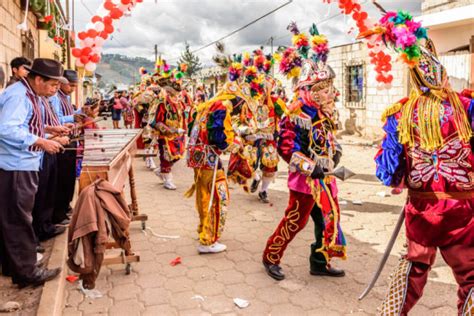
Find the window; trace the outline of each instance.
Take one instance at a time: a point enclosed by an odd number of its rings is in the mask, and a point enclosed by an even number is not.
[[[32,60],[35,58],[35,50],[34,39],[32,34],[31,31],[26,31],[28,32],[23,32],[21,36],[22,44],[22,56]]]
[[[363,65],[351,65],[346,67],[346,77],[345,75],[346,85],[345,83],[346,88],[345,101],[348,102],[354,102],[358,103],[363,101],[364,97],[364,70]]]

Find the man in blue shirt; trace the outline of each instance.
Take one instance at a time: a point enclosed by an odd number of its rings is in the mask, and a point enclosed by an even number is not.
[[[57,153],[64,149],[58,142],[46,138],[45,133],[53,135],[61,135],[69,130],[61,126],[45,126],[43,120],[43,110],[38,97],[51,95],[57,88],[62,77],[63,70],[61,64],[53,60],[47,59],[36,59],[28,69],[30,72],[27,78],[23,79],[7,88],[0,96],[0,202],[0,254],[2,265],[2,273],[11,276],[13,283],[18,284],[20,288],[31,285],[36,286],[54,278],[59,274],[60,269],[47,270],[36,266],[36,247],[35,236],[32,225],[32,213],[38,182],[38,172],[44,151],[51,153]]]
[[[77,142],[71,142],[67,147],[69,150],[57,155],[57,171],[60,176],[58,178],[55,199],[54,209],[52,221],[55,224],[68,224],[69,220],[67,214],[72,211],[70,204],[73,198],[76,180],[76,151],[71,149],[77,148]],[[68,83],[61,83],[58,91],[55,96],[51,97],[50,101],[58,117],[61,124],[73,123],[82,121],[83,115],[79,114],[80,110],[76,111],[71,103],[71,95],[76,89],[78,82],[78,75],[76,71],[72,70],[65,70],[63,76],[67,79]]]

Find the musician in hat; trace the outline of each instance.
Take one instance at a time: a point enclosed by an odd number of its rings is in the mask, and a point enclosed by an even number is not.
[[[70,143],[66,146],[69,150],[62,153],[57,156],[58,172],[59,175],[57,183],[57,193],[55,197],[55,205],[53,219],[53,224],[67,224],[69,220],[67,215],[73,211],[70,205],[73,198],[76,180],[76,158],[77,152],[73,149],[77,148],[77,142],[75,141]],[[76,91],[79,80],[78,73],[73,70],[64,70],[64,76],[68,82],[61,83],[58,92],[49,99],[61,124],[66,124],[71,125],[76,122],[82,122],[84,116],[80,110],[75,110],[71,100],[72,93]]]
[[[2,274],[12,276],[12,281],[20,287],[40,285],[56,277],[61,272],[59,268],[50,270],[36,266],[36,246],[35,235],[32,225],[32,212],[38,185],[38,174],[42,157],[44,152],[52,154],[60,152],[63,148],[60,143],[46,138],[45,133],[60,136],[69,131],[61,126],[45,126],[40,98],[49,96],[57,91],[60,81],[64,81],[62,64],[54,60],[38,58],[34,60],[31,67],[25,67],[29,72],[27,77],[8,87],[0,96],[0,201],[0,249],[2,264]]]
[[[453,91],[449,84],[446,70],[440,62],[433,43],[427,36],[427,31],[406,12],[384,12],[384,16],[374,28],[361,34],[360,37],[372,37],[395,49],[400,54],[400,58],[410,67],[411,90],[409,96],[386,109],[383,115],[385,138],[375,159],[377,166],[376,175],[387,186],[408,188],[408,197],[404,210],[407,244],[407,254],[402,257],[392,279],[387,296],[382,304],[381,315],[407,315],[421,297],[438,249],[446,262],[450,266],[458,284],[458,305],[459,315],[474,315],[474,153],[470,143],[473,133],[474,104],[471,99],[466,98]]]
[[[42,159],[39,175],[38,189],[35,198],[34,208],[32,213],[33,221],[33,226],[38,242],[44,241],[52,238],[62,233],[66,230],[66,226],[57,226],[53,224],[53,217],[56,198],[56,194],[61,194],[61,192],[57,191],[58,171],[57,154],[52,154],[45,152]],[[48,98],[54,94],[51,94],[40,98],[40,103],[43,109],[43,117],[45,126],[61,126],[59,119],[54,110]],[[66,135],[52,135],[46,134],[47,138],[58,142],[63,146],[67,146],[71,139]]]
[[[182,74],[173,72],[163,59],[159,66],[159,70],[154,77],[157,84],[162,88],[150,111],[149,118],[149,125],[153,130],[158,142],[160,165],[157,175],[161,177],[163,181],[164,188],[170,190],[176,190],[171,171],[174,164],[183,157],[185,148],[185,138],[186,124],[184,111],[185,107],[178,97],[181,90],[182,78]]]
[[[293,33],[293,43],[295,47],[289,47],[283,52],[280,64],[280,71],[291,78],[297,79],[295,87],[296,99],[288,108],[289,114],[281,121],[278,145],[279,155],[289,163],[289,171],[288,186],[290,190],[289,203],[284,216],[277,228],[268,240],[263,255],[263,264],[269,276],[277,280],[283,280],[285,276],[280,266],[280,262],[287,246],[304,227],[311,215],[315,226],[315,242],[311,245],[310,262],[310,274],[337,277],[344,276],[344,271],[331,266],[330,262],[333,257],[346,258],[346,252],[344,235],[339,224],[340,220],[340,209],[338,203],[335,177],[325,174],[332,171],[339,162],[342,152],[334,137],[335,125],[332,118],[336,94],[333,84],[335,74],[326,62],[329,51],[326,37],[319,34],[314,24],[309,31],[312,36],[309,40],[306,34],[300,32],[294,22],[288,27]]]

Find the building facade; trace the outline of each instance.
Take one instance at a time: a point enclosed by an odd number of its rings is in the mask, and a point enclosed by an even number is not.
[[[11,74],[11,70],[9,64],[12,59],[19,56],[24,56],[32,59],[39,56],[39,44],[40,32],[37,26],[38,22],[37,16],[33,13],[29,11],[27,19],[28,31],[23,31],[16,27],[22,23],[25,15],[25,12],[22,7],[20,0],[2,0],[0,3],[0,68],[2,66],[8,78]]]

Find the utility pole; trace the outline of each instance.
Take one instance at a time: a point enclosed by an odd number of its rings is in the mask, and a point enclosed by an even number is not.
[[[67,33],[67,38],[66,36],[67,44],[67,68],[70,69],[71,69],[71,35],[72,29],[71,29],[70,10],[70,4],[69,0],[66,0],[66,22],[69,27],[68,26]]]
[[[155,55],[155,64],[158,59],[158,46],[156,43],[154,47]]]

